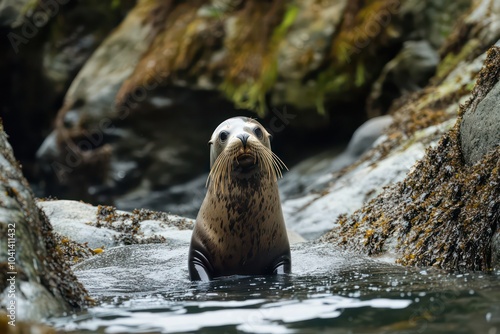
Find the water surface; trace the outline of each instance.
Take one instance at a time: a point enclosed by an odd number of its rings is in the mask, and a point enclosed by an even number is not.
[[[304,245],[292,248],[292,257],[296,263],[293,275],[278,277],[230,277],[207,283],[192,283],[187,280],[184,252],[179,250],[178,262],[170,272],[164,269],[157,271],[143,259],[151,271],[148,275],[149,282],[146,286],[140,285],[145,276],[134,281],[138,273],[128,269],[129,277],[123,277],[125,271],[116,269],[116,261],[104,266],[101,258],[92,265],[80,267],[76,272],[100,304],[80,314],[50,320],[51,324],[62,330],[72,333],[98,332],[107,333],[332,333],[500,333],[500,273],[468,273],[452,274],[436,270],[410,269],[378,262],[339,252],[325,246]],[[116,271],[128,284],[117,285],[112,277]],[[142,245],[141,250],[147,249],[147,258],[152,261],[153,246]],[[134,252],[139,259],[141,253],[137,248]]]

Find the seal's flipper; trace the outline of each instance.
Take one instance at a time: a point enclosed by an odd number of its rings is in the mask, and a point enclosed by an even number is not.
[[[272,274],[275,275],[289,274],[291,271],[291,259],[290,255],[283,255],[278,258],[275,263],[273,267]]]
[[[207,282],[211,280],[212,278],[213,269],[209,261],[201,251],[194,249],[189,253],[189,261],[188,265],[190,278],[193,281],[202,281]]]

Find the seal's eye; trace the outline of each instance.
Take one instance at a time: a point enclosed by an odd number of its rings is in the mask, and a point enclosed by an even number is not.
[[[230,134],[226,131],[221,131],[219,134],[219,138],[220,142],[224,143],[227,139],[229,135]]]
[[[263,133],[260,127],[256,127],[253,131],[254,131],[254,133],[257,137],[258,139],[262,139],[263,137]]]

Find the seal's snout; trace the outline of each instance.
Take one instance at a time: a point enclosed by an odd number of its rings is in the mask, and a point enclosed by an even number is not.
[[[255,156],[247,153],[245,153],[240,155],[239,155],[236,160],[237,164],[238,167],[243,168],[255,167],[256,161],[256,160]]]
[[[244,133],[237,135],[237,138],[241,140],[243,147],[246,148],[247,141],[249,137],[249,134],[245,133]]]

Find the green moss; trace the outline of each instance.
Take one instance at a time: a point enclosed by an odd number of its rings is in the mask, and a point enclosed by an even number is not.
[[[317,77],[316,105],[317,111],[321,114],[326,114],[324,103],[326,95],[330,99],[343,99],[346,92],[351,94],[350,98],[353,99],[356,92],[371,83],[369,79],[371,73],[378,73],[392,55],[386,55],[376,50],[384,48],[379,40],[386,37],[392,26],[381,27],[380,33],[375,36],[368,36],[364,28],[370,24],[377,16],[376,14],[391,5],[391,1],[378,0],[380,1],[369,1],[359,9],[355,6],[350,6],[352,12],[344,13],[344,17],[353,17],[341,25],[339,31],[332,42],[328,67],[321,71]],[[367,46],[357,47],[357,41],[368,40]],[[375,60],[372,54],[378,54]]]
[[[226,77],[219,89],[234,103],[237,108],[252,110],[256,111],[260,117],[264,116],[267,110],[265,99],[265,95],[274,85],[277,79],[278,71],[277,56],[279,45],[284,38],[288,30],[294,22],[298,14],[299,7],[293,5],[288,5],[281,22],[274,30],[261,57],[261,67],[256,78],[247,78],[242,82],[236,82],[232,77]],[[239,52],[257,52],[251,47],[246,49],[244,48]]]
[[[330,68],[318,76],[317,84],[316,101],[316,107],[319,114],[324,115],[326,114],[324,103],[325,97],[328,93],[335,93],[343,91],[347,85],[348,85],[353,81],[351,75],[345,72],[337,72],[334,68]]]
[[[365,84],[366,80],[366,73],[365,68],[363,63],[358,63],[356,67],[355,86],[360,87],[361,87]]]
[[[121,5],[121,0],[112,0],[111,4],[111,8],[114,9],[118,9]]]
[[[235,85],[226,80],[222,85],[221,88],[229,99],[232,100],[236,107],[242,109],[255,110],[260,117],[264,116],[266,112],[265,94],[271,89],[275,82],[277,77],[277,63],[274,61],[267,66],[263,66],[262,73],[257,81],[250,79],[243,83],[238,85]]]

